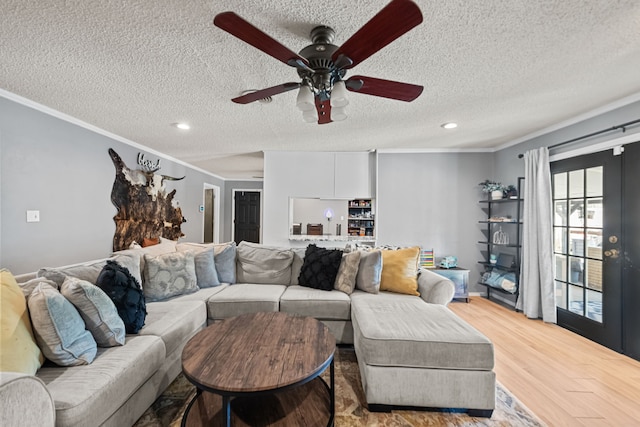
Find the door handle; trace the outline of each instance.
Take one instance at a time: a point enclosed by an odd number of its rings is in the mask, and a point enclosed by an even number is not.
[[[607,250],[603,253],[606,257],[615,258],[613,259],[618,258],[619,254],[619,250],[617,249],[613,249],[609,250]]]

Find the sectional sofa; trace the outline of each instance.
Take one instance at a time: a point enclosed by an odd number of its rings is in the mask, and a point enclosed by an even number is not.
[[[132,425],[181,371],[181,352],[187,341],[208,324],[241,314],[259,311],[279,311],[318,318],[327,325],[339,344],[354,344],[367,401],[371,410],[387,410],[399,406],[463,408],[476,415],[491,416],[495,401],[495,376],[493,372],[493,347],[490,341],[447,308],[454,294],[454,284],[447,279],[427,270],[414,271],[408,282],[415,287],[401,294],[394,284],[380,288],[384,271],[383,255],[389,255],[388,269],[392,274],[392,255],[376,250],[363,254],[339,256],[339,273],[334,285],[340,289],[322,290],[300,285],[311,259],[306,249],[275,248],[243,242],[239,245],[178,243],[162,239],[159,244],[144,248],[136,247],[113,254],[112,260],[127,266],[140,279],[146,300],[145,326],[136,334],[127,334],[123,345],[98,348],[92,363],[62,367],[47,361],[34,374],[0,371],[0,425],[115,426]],[[15,277],[28,301],[33,290],[39,287],[59,285],[70,278],[95,283],[106,262],[101,260],[72,266],[46,269]],[[411,276],[405,269],[400,275]]]

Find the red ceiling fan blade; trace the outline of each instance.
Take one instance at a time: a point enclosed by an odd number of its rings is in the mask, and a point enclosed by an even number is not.
[[[260,50],[284,63],[296,67],[303,67],[309,65],[307,60],[289,49],[236,14],[232,12],[224,12],[217,15],[214,19],[213,23],[220,28]]]
[[[423,86],[363,76],[356,75],[345,81],[347,89],[354,92],[404,101],[410,102],[417,98],[423,91]]]
[[[363,61],[422,22],[423,18],[420,9],[412,0],[393,0],[353,35],[333,53],[332,59],[335,63],[340,55],[348,57],[353,63],[342,67],[348,69]]]
[[[249,93],[245,95],[231,99],[234,103],[245,104],[260,100],[275,95],[299,88],[300,87],[300,83],[289,82],[268,88]]]

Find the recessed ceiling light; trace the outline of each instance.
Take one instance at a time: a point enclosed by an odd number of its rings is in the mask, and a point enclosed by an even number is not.
[[[184,130],[188,130],[190,129],[190,125],[186,123],[182,122],[178,122],[180,123],[174,123],[171,125],[179,129]]]
[[[448,122],[441,125],[441,127],[445,129],[453,129],[457,127],[458,126],[457,123],[452,122]]]

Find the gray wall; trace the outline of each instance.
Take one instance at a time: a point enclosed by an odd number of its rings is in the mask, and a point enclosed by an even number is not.
[[[485,288],[477,284],[482,268],[478,263],[483,248],[476,242],[484,239],[478,220],[487,219],[478,202],[485,197],[477,184],[492,175],[493,169],[493,153],[414,153],[410,154],[380,153],[378,157],[377,208],[376,224],[379,244],[402,245],[418,245],[425,249],[433,248],[436,262],[444,256],[457,255],[459,266],[470,270],[469,292],[485,292]]]
[[[137,168],[137,154],[142,151],[149,160],[158,160],[158,156],[7,99],[0,96],[0,160],[1,164],[0,251],[0,265],[17,274],[33,271],[45,266],[58,266],[106,257],[111,253],[115,225],[113,220],[116,210],[110,199],[111,191],[115,176],[115,168],[108,154],[108,148],[114,148],[128,167]],[[166,175],[186,177],[183,181],[165,181],[167,191],[177,189],[175,199],[179,204],[187,221],[181,228],[185,234],[184,241],[202,241],[202,218],[198,208],[202,203],[204,182],[220,186],[224,195],[224,181],[162,157],[161,172]],[[26,210],[40,210],[41,222],[26,223]]]

